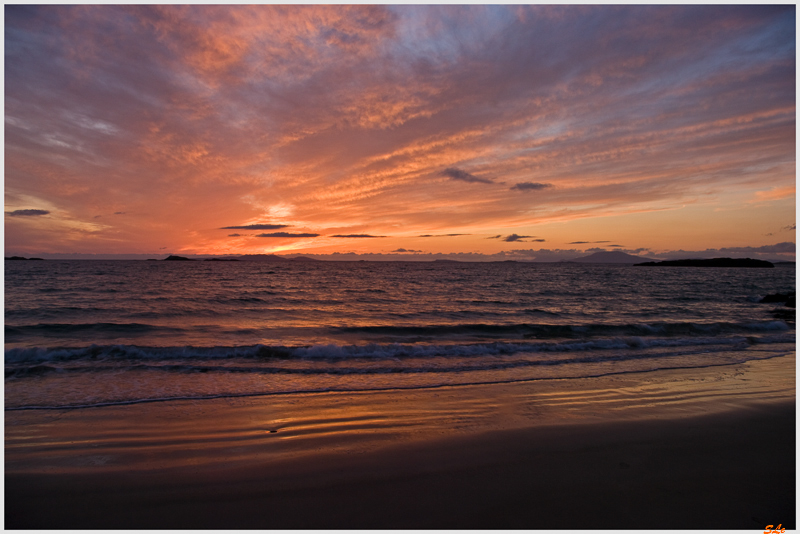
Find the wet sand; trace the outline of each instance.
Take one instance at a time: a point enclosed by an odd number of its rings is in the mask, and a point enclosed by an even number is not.
[[[661,371],[575,380],[548,380],[511,384],[343,394],[337,393],[171,402],[61,411],[10,411],[5,413],[5,528],[217,528],[514,528],[759,529],[771,524],[795,529],[795,355],[716,368]]]

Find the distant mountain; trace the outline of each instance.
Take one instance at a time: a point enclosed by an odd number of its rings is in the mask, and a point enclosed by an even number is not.
[[[572,262],[583,263],[606,263],[629,264],[633,264],[648,261],[653,261],[652,258],[637,256],[617,251],[600,251],[584,257],[573,259]]]
[[[285,262],[289,261],[302,262],[313,262],[322,261],[317,259],[303,256],[290,257],[280,256],[272,254],[245,254],[243,255],[233,255],[216,257],[205,260],[208,261],[243,261],[266,262]]]

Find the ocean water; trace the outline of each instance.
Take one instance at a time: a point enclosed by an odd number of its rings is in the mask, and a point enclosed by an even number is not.
[[[61,409],[163,401],[327,391],[360,391],[587,377],[674,368],[700,368],[782,356],[795,350],[795,314],[781,304],[758,303],[764,295],[795,291],[795,269],[661,268],[605,265],[512,263],[310,262],[74,261],[5,261],[5,410]]]

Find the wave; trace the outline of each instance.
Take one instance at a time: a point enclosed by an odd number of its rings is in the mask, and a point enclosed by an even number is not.
[[[637,352],[630,354],[601,355],[596,353],[580,357],[551,358],[541,359],[487,360],[481,359],[459,360],[453,365],[440,364],[432,365],[420,361],[421,365],[384,365],[379,367],[347,366],[282,367],[276,366],[213,365],[213,360],[203,360],[199,363],[155,364],[141,363],[125,366],[96,364],[89,366],[64,368],[39,364],[35,366],[6,369],[5,379],[42,375],[55,372],[76,373],[101,373],[111,371],[148,371],[186,373],[203,373],[214,372],[260,374],[329,375],[419,373],[445,373],[511,369],[523,367],[549,366],[617,361],[627,361],[663,358],[666,354],[659,352]],[[705,352],[700,350],[671,352],[668,357],[693,355]]]
[[[387,325],[331,326],[321,328],[333,335],[361,335],[368,339],[372,336],[382,336],[400,339],[407,338],[440,338],[444,340],[451,338],[476,337],[493,338],[506,337],[526,339],[581,339],[628,336],[713,336],[731,334],[753,334],[778,331],[787,331],[792,329],[784,319],[764,321],[698,323],[692,322],[662,322],[619,324],[556,324],[522,323],[498,324],[482,323],[428,324],[403,326]],[[123,323],[98,322],[94,323],[46,323],[5,325],[5,338],[15,341],[29,337],[64,337],[93,335],[109,337],[118,336],[143,336],[157,334],[191,334],[196,331],[221,331],[233,335],[240,333],[248,335],[259,332],[258,328],[240,328],[209,324],[186,327],[170,326],[138,322]],[[534,308],[525,310],[528,315],[558,316],[551,312]],[[167,318],[172,314],[168,312],[151,317],[149,313],[140,313],[141,318]],[[276,308],[271,311],[291,312]],[[194,316],[208,314],[192,312]]]
[[[266,345],[199,347],[191,346],[155,347],[129,345],[91,345],[87,347],[62,347],[52,348],[38,347],[5,349],[5,364],[14,364],[85,360],[156,360],[195,359],[211,360],[218,359],[250,359],[263,361],[273,359],[335,360],[360,359],[393,359],[416,358],[477,357],[531,353],[577,352],[703,346],[717,345],[730,347],[740,345],[795,343],[794,331],[780,334],[753,336],[736,335],[725,337],[654,337],[628,336],[581,340],[524,342],[505,342],[458,344],[434,344],[372,343],[361,345],[322,344],[303,346],[272,346]],[[772,328],[777,331],[786,329]]]
[[[726,322],[707,323],[667,322],[620,324],[585,324],[581,325],[559,324],[530,324],[526,323],[501,325],[493,324],[465,324],[409,326],[352,326],[336,328],[339,332],[404,337],[425,337],[479,335],[492,336],[520,336],[524,338],[579,338],[605,336],[642,336],[715,335],[737,333],[780,331],[787,331],[791,327],[784,321],[774,320],[770,321],[736,323]]]
[[[96,334],[148,334],[158,332],[165,332],[174,333],[184,331],[180,328],[160,326],[142,323],[81,323],[77,324],[63,323],[42,323],[30,325],[19,325],[13,326],[5,325],[5,337],[16,337],[32,335],[61,335],[91,333]]]

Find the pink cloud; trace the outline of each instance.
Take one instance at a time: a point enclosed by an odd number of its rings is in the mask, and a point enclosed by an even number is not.
[[[536,224],[593,217],[600,223],[610,213],[644,213],[696,202],[730,191],[754,191],[760,201],[794,196],[795,67],[793,9],[776,6],[238,6],[45,6],[10,12],[6,20],[6,194],[44,199],[74,219],[87,223],[108,206],[128,213],[93,231],[99,246],[152,248],[166,239],[172,249],[264,246],[225,237],[219,228],[246,221],[268,221],[324,236],[350,226],[367,235],[475,233],[530,236]],[[294,207],[275,221],[269,207],[283,203]],[[462,172],[461,178],[442,179],[446,168]],[[58,240],[42,237],[37,241],[59,247]]]

